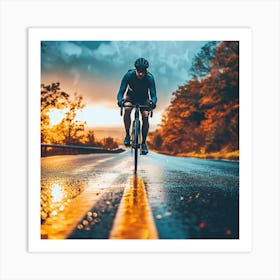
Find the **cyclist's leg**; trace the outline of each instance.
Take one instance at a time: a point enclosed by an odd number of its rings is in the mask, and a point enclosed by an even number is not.
[[[130,135],[131,118],[131,114],[132,108],[125,108],[124,119],[124,124],[127,136],[128,135]],[[124,106],[130,106],[133,104],[129,101],[125,101]]]
[[[130,144],[130,134],[131,118],[131,114],[132,108],[125,108],[124,116],[123,121],[124,119],[124,123],[126,134],[124,141],[124,145],[127,146],[131,145]],[[129,101],[125,101],[124,106],[132,105],[133,104]]]
[[[146,143],[146,139],[148,134],[149,128],[149,111],[148,111],[144,109],[141,110],[142,120],[142,149],[142,154],[146,155],[148,153],[148,149]],[[146,102],[143,102],[143,105],[148,105],[149,103],[148,99]]]
[[[143,109],[141,110],[142,120],[142,143],[144,143],[146,142],[147,134],[148,136],[149,126],[149,111],[145,109]],[[149,100],[145,100],[142,104],[148,106],[149,104]]]
[[[143,111],[141,112],[142,118],[142,143],[146,143],[146,139],[148,134],[149,128],[149,111]]]

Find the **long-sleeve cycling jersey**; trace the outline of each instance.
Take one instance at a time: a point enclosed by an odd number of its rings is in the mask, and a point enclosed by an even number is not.
[[[142,79],[139,79],[136,75],[136,70],[129,70],[124,76],[121,82],[120,88],[117,96],[117,100],[120,101],[123,99],[124,94],[127,90],[126,96],[134,103],[140,103],[140,104],[144,103],[150,98],[155,105],[157,101],[155,82],[152,74],[148,72],[147,73]]]

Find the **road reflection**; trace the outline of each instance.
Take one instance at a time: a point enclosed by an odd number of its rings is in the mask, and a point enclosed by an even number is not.
[[[130,178],[126,187],[121,201],[118,210],[113,226],[110,236],[110,239],[158,239],[158,235],[147,198],[144,181],[141,177],[135,175]]]
[[[78,195],[84,190],[86,186],[86,182],[81,180],[73,179],[59,179],[55,180],[42,181],[41,192],[41,224],[43,224],[48,218],[56,216],[60,212],[64,210],[69,204],[72,200],[74,198]]]
[[[59,185],[59,184],[54,183],[54,185],[53,183],[51,187],[52,189],[52,201],[53,203],[60,202],[63,198],[65,195],[64,187]]]

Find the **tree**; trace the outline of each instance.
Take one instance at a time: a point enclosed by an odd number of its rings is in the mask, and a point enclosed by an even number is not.
[[[93,130],[89,130],[87,133],[86,138],[86,144],[90,145],[94,145],[96,143],[95,138],[95,134]]]
[[[239,43],[235,41],[225,41],[218,45],[215,53],[215,57],[212,62],[212,71],[216,75],[212,75],[206,80],[208,91],[201,100],[201,105],[205,110],[206,119],[202,126],[203,130],[206,132],[207,144],[206,150],[210,151],[215,150],[219,150],[223,147],[228,146],[232,149],[239,149]]]
[[[77,111],[82,109],[85,106],[82,101],[84,99],[76,93],[74,94],[74,98],[71,99],[69,94],[65,92],[60,89],[60,83],[58,82],[50,85],[41,84],[41,142],[44,143],[48,142],[52,143],[71,144],[78,143],[86,141],[84,132],[86,124],[85,122],[81,122],[76,120]],[[49,111],[54,108],[59,109],[66,109],[65,117],[61,121],[60,123],[51,127],[50,122]]]
[[[58,82],[56,83],[52,83],[51,85],[47,85],[41,84],[41,114],[44,113],[50,109],[55,107],[59,109],[64,108],[68,105],[69,98],[69,94],[66,93],[60,90],[60,83]]]
[[[110,149],[114,149],[118,147],[118,145],[114,140],[112,137],[108,137],[104,138],[102,142],[102,146],[104,146],[106,148]]]
[[[82,103],[83,98],[76,93],[74,94],[74,98],[73,100],[69,100],[68,105],[68,110],[65,115],[65,119],[64,117],[61,123],[63,125],[62,126],[61,130],[65,138],[64,139],[64,143],[67,144],[75,144],[79,143],[81,139],[84,135],[86,123],[78,121],[75,119],[77,114],[77,110],[81,110],[84,108],[85,104]]]
[[[50,120],[49,113],[50,109],[55,108],[62,109],[67,107],[68,106],[69,98],[69,94],[65,93],[66,92],[61,91],[59,82],[55,83],[53,83],[50,85],[41,84],[41,143],[49,142],[48,141],[49,137],[48,132],[50,128]]]
[[[187,153],[196,153],[215,152],[223,150],[231,151],[235,151],[239,149],[239,43],[234,41],[226,41],[218,44],[214,42],[207,43],[202,49],[200,53],[195,57],[192,68],[194,78],[178,88],[173,94],[170,104],[165,113],[159,128],[154,134],[152,139],[155,144],[156,136],[163,141],[160,145],[154,145],[155,149],[172,154]]]
[[[200,52],[197,55],[196,54],[191,67],[190,70],[193,79],[201,79],[208,75],[210,72],[212,66],[211,63],[215,56],[215,50],[219,42],[217,41],[210,41],[202,47]]]

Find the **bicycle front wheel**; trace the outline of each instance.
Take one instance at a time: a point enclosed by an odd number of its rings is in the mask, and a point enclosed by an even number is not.
[[[138,153],[139,147],[139,143],[140,127],[140,121],[138,120],[139,121],[134,121],[134,172],[136,175],[137,171],[138,159],[139,151]]]

